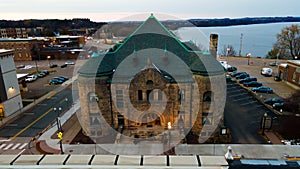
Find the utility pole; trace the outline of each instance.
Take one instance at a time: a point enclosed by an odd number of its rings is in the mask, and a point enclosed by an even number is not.
[[[241,33],[240,42],[239,56],[243,56],[241,55],[242,51],[242,43],[243,33]]]

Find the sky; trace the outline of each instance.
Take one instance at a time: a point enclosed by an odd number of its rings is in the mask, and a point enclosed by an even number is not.
[[[171,19],[212,18],[235,18],[250,17],[273,16],[300,16],[300,12],[299,8],[300,4],[300,0],[41,0],[26,0],[22,1],[18,0],[0,0],[0,19],[12,20],[35,19],[61,19],[84,18],[89,18],[93,21],[108,21],[131,20],[143,20],[152,13],[155,15],[161,15],[161,19]],[[141,14],[145,15],[141,17],[136,16]]]

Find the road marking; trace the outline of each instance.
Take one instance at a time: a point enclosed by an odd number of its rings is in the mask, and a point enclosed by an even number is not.
[[[23,145],[18,148],[18,149],[22,149],[25,148],[26,145],[27,147],[28,143],[24,143]]]
[[[3,144],[0,146],[0,150],[1,149],[7,145],[8,144]]]
[[[16,145],[15,143],[15,146],[11,148],[12,150],[16,149],[20,144],[21,146],[21,143],[17,143]]]
[[[12,143],[8,145],[2,150],[7,150],[15,144]]]
[[[30,127],[36,123],[38,121],[45,116],[54,109],[52,108],[51,107],[48,111],[43,114],[38,118],[32,122],[27,126],[17,133],[17,134],[10,138],[12,141],[14,139],[25,131]]]
[[[53,92],[46,98],[49,99],[54,96],[57,92]]]

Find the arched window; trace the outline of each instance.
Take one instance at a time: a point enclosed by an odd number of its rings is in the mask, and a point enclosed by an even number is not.
[[[213,102],[213,93],[210,91],[208,91],[204,93],[203,98],[203,102]]]
[[[153,86],[153,81],[152,80],[148,80],[146,83],[146,85],[151,86]]]

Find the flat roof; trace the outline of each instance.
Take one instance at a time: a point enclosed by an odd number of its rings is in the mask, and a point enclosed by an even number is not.
[[[10,52],[14,50],[1,49],[0,48],[0,53]]]
[[[288,60],[289,63],[295,64],[300,66],[300,60]]]

